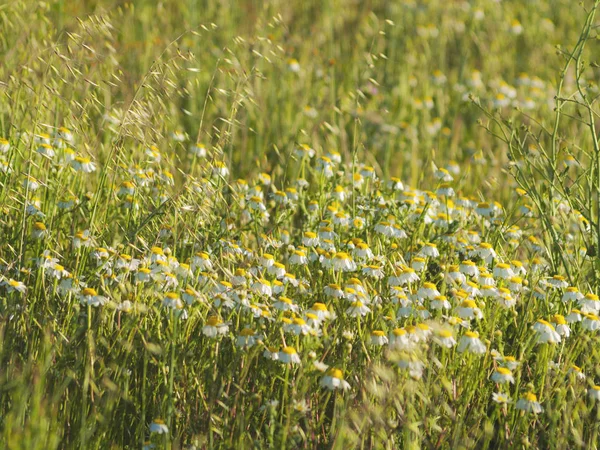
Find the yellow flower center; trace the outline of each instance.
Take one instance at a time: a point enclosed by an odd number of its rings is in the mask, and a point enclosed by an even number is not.
[[[342,371],[340,369],[332,368],[328,371],[329,376],[330,376],[333,378],[342,379],[343,375]]]
[[[528,401],[531,402],[536,402],[537,400],[537,396],[534,394],[530,392],[524,394],[523,398]]]
[[[208,318],[207,323],[209,326],[213,326],[213,327],[221,323],[220,319],[216,316],[212,316]]]

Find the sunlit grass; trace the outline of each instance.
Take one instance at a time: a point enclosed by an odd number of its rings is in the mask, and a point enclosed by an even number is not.
[[[596,2],[528,1],[496,2],[206,2],[10,2],[0,6],[0,212],[0,431],[5,448],[515,448],[596,448],[598,440],[599,354],[600,148],[597,135]]]

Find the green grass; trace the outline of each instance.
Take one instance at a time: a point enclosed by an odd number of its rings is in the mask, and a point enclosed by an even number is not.
[[[598,448],[599,420],[595,386],[600,383],[596,297],[600,284],[600,146],[597,135],[597,2],[537,1],[442,1],[170,2],[73,1],[10,1],[0,5],[0,389],[0,440],[3,448],[415,448]],[[469,329],[479,334],[481,354],[460,351]],[[526,272],[504,277],[502,264],[521,262]],[[523,400],[535,395],[544,411],[524,412]],[[444,298],[427,297],[428,282],[450,303],[447,310],[435,309]],[[479,318],[458,318],[472,302],[482,311]],[[348,389],[328,390],[331,374],[344,379]],[[495,383],[504,366],[512,369],[513,383]],[[404,284],[408,266],[416,269],[420,279]],[[486,276],[471,275],[465,260],[473,261]],[[250,348],[239,343],[252,332],[257,339]],[[498,392],[511,398],[507,404],[493,400]],[[222,334],[212,337],[209,328],[220,323]],[[332,317],[316,321],[323,308]],[[300,364],[284,363],[291,353]],[[587,300],[572,298],[578,290]]]

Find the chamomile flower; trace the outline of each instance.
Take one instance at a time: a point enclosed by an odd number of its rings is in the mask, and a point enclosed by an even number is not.
[[[583,313],[583,318],[581,324],[583,329],[589,331],[595,331],[599,329],[600,329],[600,319],[597,314],[591,313]]]
[[[308,263],[308,259],[306,253],[302,250],[294,250],[288,260],[289,264],[293,266],[298,265],[305,265]]]
[[[500,278],[501,279],[508,280],[514,277],[515,275],[510,265],[511,264],[499,263],[494,267],[493,272],[494,277]]]
[[[565,278],[565,277],[558,275],[554,276],[546,279],[545,281],[547,285],[553,288],[558,289],[563,289],[568,287],[568,283]]]
[[[435,284],[428,282],[424,282],[417,292],[418,297],[422,299],[428,299],[432,300],[441,295],[437,288]]]
[[[36,151],[37,153],[47,157],[48,158],[53,158],[56,154],[54,149],[51,144],[43,143],[38,146]]]
[[[163,420],[158,418],[157,417],[150,425],[150,432],[154,434],[168,434],[169,431],[167,426]]]
[[[88,230],[84,230],[76,233],[73,239],[73,245],[75,248],[86,247],[91,247],[95,246],[95,241],[91,236]]]
[[[292,72],[296,73],[300,72],[301,68],[300,64],[299,63],[296,59],[292,58],[287,61],[288,69]]]
[[[576,366],[577,365],[572,364],[570,368],[568,369],[567,374],[569,375],[573,375],[576,379],[580,381],[584,381],[586,379],[586,375],[585,374],[580,367]]]
[[[334,255],[333,261],[333,269],[337,271],[348,272],[354,272],[357,268],[356,263],[352,259],[352,258],[348,253],[344,252],[339,252]]]
[[[456,309],[456,314],[461,318],[470,320],[473,319],[480,319],[483,317],[483,313],[479,308],[474,300],[470,299],[467,299],[462,301],[460,305]]]
[[[459,270],[459,266],[453,265],[448,267],[447,271],[444,276],[445,279],[448,284],[452,284],[461,285],[466,282],[466,278],[464,274]]]
[[[327,389],[331,391],[338,390],[346,391],[350,389],[350,384],[343,379],[343,374],[341,370],[336,368],[330,368],[327,374],[320,379],[319,384],[321,387]]]
[[[454,337],[451,329],[439,329],[434,335],[434,341],[439,345],[447,348],[451,348],[456,345],[456,341]]]
[[[43,239],[47,234],[47,229],[44,223],[42,222],[34,222],[32,230],[31,235],[33,239]]]
[[[3,280],[1,283],[6,289],[8,293],[15,292],[21,293],[25,293],[27,289],[27,288],[24,283],[15,280],[11,278],[7,280]]]
[[[89,173],[96,171],[96,166],[94,162],[92,162],[90,158],[84,157],[78,155],[70,162],[71,166],[74,170],[78,172]]]
[[[317,171],[327,178],[331,178],[333,175],[334,164],[332,160],[326,156],[322,156],[318,158],[316,168]]]
[[[97,307],[105,304],[108,302],[108,298],[105,297],[98,294],[96,290],[92,288],[86,287],[81,292],[79,296],[81,303],[92,306]]]
[[[557,333],[561,336],[567,338],[570,336],[571,330],[564,316],[556,314],[552,316],[550,321],[555,324],[555,328]]]
[[[255,281],[252,286],[252,290],[257,294],[269,297],[273,294],[271,283],[268,280],[264,279],[260,279],[256,281]]]
[[[486,353],[486,347],[480,339],[477,332],[470,331],[466,331],[464,335],[460,338],[457,350],[461,353],[467,352],[480,355]]]
[[[370,344],[376,346],[382,346],[388,344],[389,340],[388,338],[383,331],[379,330],[375,330],[371,332],[370,340]]]
[[[352,317],[357,317],[364,316],[370,312],[372,311],[365,305],[360,301],[356,301],[352,303],[352,304],[346,311],[347,314]]]
[[[216,177],[227,178],[229,174],[229,169],[225,163],[221,161],[215,161],[212,165],[212,174]]]
[[[402,328],[396,328],[392,330],[389,336],[389,343],[390,347],[399,350],[409,350],[415,347],[415,341],[411,339],[410,336],[406,330]]]
[[[493,381],[499,384],[503,384],[508,383],[514,384],[514,378],[511,370],[507,368],[502,367],[498,367],[493,373],[491,377],[492,381]]]
[[[168,292],[163,299],[162,304],[165,308],[169,309],[178,310],[183,308],[183,303],[180,298],[179,294],[175,292]]]
[[[565,318],[567,323],[575,323],[580,322],[583,320],[581,311],[577,309],[572,309],[569,313]]]
[[[581,311],[585,313],[590,312],[597,314],[600,309],[600,300],[598,296],[594,294],[588,293],[584,297],[579,299],[579,304]]]
[[[203,158],[207,156],[207,147],[201,142],[198,142],[189,146],[189,151],[193,156]]]
[[[300,158],[305,158],[305,157],[309,159],[315,156],[315,151],[313,148],[306,144],[302,144],[297,147],[296,146],[295,152],[296,156]]]
[[[0,138],[0,153],[7,153],[10,149],[10,144],[8,140],[3,138]]]
[[[492,394],[492,400],[496,403],[503,404],[507,404],[512,402],[511,398],[507,395],[503,393],[499,392]]]
[[[595,385],[588,389],[588,396],[592,399],[596,401],[600,401],[600,386],[596,385]]]
[[[580,292],[579,291],[577,287],[574,287],[570,286],[572,287],[567,287],[563,295],[562,296],[561,300],[566,303],[570,301],[579,301],[583,299],[584,295]]]
[[[479,270],[477,266],[474,262],[469,260],[464,260],[466,261],[462,261],[459,267],[460,273],[464,274],[464,275],[472,277],[476,277],[479,276]]]
[[[315,247],[319,245],[319,238],[317,234],[313,232],[308,231],[304,233],[302,240],[302,244],[306,247]]]
[[[511,308],[515,306],[516,300],[510,290],[506,288],[499,288],[495,291],[496,293],[495,297],[497,302],[500,306],[506,308]]]
[[[327,320],[333,318],[333,314],[328,310],[326,305],[322,303],[316,302],[315,302],[311,308],[306,313],[313,314],[320,320]]]
[[[279,352],[278,348],[271,346],[268,347],[264,349],[262,356],[269,360],[276,361],[280,360],[279,359]]]
[[[557,333],[553,325],[543,319],[539,319],[533,326],[533,328],[537,333],[537,343],[541,344],[546,343],[555,344],[561,342],[561,337],[559,333]]]
[[[48,269],[47,274],[50,277],[60,280],[63,278],[66,278],[72,275],[61,265],[57,263],[52,266],[52,267]]]
[[[520,35],[523,31],[523,27],[520,22],[516,19],[513,19],[510,26],[510,30],[513,34],[517,35]]]
[[[436,310],[440,310],[445,309],[447,310],[451,308],[451,305],[446,296],[441,295],[434,298],[434,299],[430,301],[430,307]]]
[[[290,311],[295,313],[299,311],[299,308],[291,299],[287,297],[282,296],[278,298],[278,299],[273,305],[274,308],[281,311]]]
[[[496,252],[489,243],[481,242],[476,250],[477,254],[486,264],[490,264],[493,260],[497,258]]]
[[[417,275],[415,270],[411,268],[406,267],[396,272],[396,276],[390,276],[388,279],[388,285],[393,286],[401,286],[414,283],[419,281],[420,279],[419,275]],[[436,296],[435,292],[430,292],[434,297]],[[439,295],[439,292],[436,294]]]
[[[278,355],[278,360],[285,364],[289,364],[294,365],[301,364],[301,360],[295,348],[290,346],[286,346],[280,351]]]
[[[243,328],[240,332],[236,340],[236,346],[244,348],[249,348],[255,345],[262,337],[256,333],[254,329],[248,328]]]
[[[425,365],[418,357],[415,353],[411,352],[402,352],[399,356],[397,363],[398,367],[401,369],[408,371],[410,377],[414,379],[418,379],[422,378],[423,373]]]
[[[353,250],[353,256],[358,259],[362,261],[369,261],[374,258],[374,254],[367,244],[363,242],[359,242]]]
[[[411,264],[411,268],[418,272],[422,272],[426,267],[427,266],[426,259],[424,258],[419,257],[415,256],[412,261]]]
[[[517,409],[536,414],[543,412],[543,408],[537,400],[537,396],[531,392],[527,392],[518,400],[515,406]]]
[[[205,324],[202,329],[202,334],[210,338],[215,338],[227,334],[229,331],[229,326],[225,323],[217,316],[210,316],[207,320]]]

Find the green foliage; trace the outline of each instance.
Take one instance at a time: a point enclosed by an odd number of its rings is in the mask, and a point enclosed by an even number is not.
[[[0,442],[3,448],[406,448],[598,448],[600,382],[597,322],[600,266],[600,146],[597,135],[597,2],[540,1],[275,1],[16,1],[0,4]],[[509,369],[511,382],[497,381]],[[466,341],[481,351],[465,351]]]

